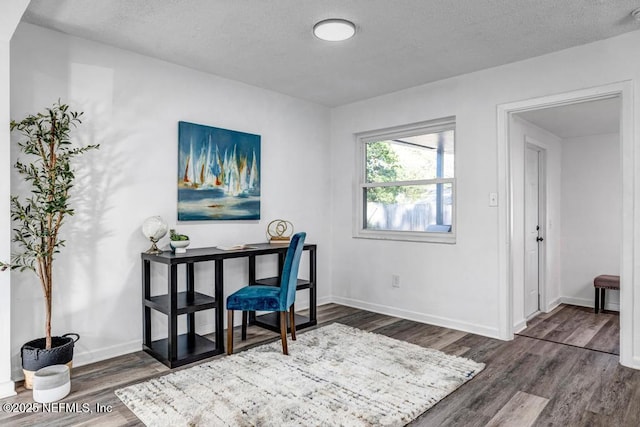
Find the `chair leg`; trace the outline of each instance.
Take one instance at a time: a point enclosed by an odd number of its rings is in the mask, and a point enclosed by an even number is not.
[[[600,309],[603,313],[605,309],[605,288],[602,288],[601,291],[601,298]]]
[[[599,288],[595,288],[595,293],[594,310],[595,314],[597,314],[599,310]]]
[[[248,313],[247,311],[243,311],[242,314],[242,333],[241,337],[242,341],[245,341],[247,338],[247,329],[248,317]]]
[[[280,328],[282,344],[283,352],[284,355],[288,355],[287,340],[287,323],[286,318],[287,312],[285,311],[281,311],[283,312],[279,312],[280,316]]]
[[[295,304],[292,304],[290,308],[289,314],[290,320],[291,338],[294,342],[296,340],[296,336],[295,315]]]
[[[227,340],[227,354],[230,355],[233,353],[233,329],[234,315],[234,311],[232,310],[228,310],[228,319]]]

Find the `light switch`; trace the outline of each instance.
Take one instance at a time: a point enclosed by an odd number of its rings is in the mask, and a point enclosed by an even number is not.
[[[497,207],[498,205],[498,197],[497,193],[489,193],[489,206],[492,207]]]

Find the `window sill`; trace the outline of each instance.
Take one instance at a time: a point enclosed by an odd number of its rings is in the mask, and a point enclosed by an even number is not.
[[[422,232],[383,231],[377,230],[358,230],[353,234],[353,238],[366,239],[399,241],[418,242],[427,243],[450,244],[456,244],[456,233]]]

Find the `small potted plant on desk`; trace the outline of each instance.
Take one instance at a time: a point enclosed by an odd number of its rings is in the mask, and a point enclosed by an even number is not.
[[[170,246],[174,253],[186,253],[186,248],[190,243],[189,236],[182,234],[178,234],[174,229],[170,229]]]
[[[70,204],[69,191],[73,185],[75,178],[72,160],[90,150],[97,149],[100,145],[89,145],[82,147],[73,147],[69,139],[70,129],[80,124],[81,113],[69,111],[69,106],[58,102],[44,112],[30,115],[19,122],[11,121],[9,129],[18,131],[24,139],[18,143],[21,153],[27,157],[27,162],[18,160],[14,166],[17,171],[31,187],[31,192],[22,202],[18,196],[11,196],[11,217],[14,225],[12,241],[18,244],[22,251],[12,254],[10,263],[0,262],[0,270],[32,270],[39,279],[43,290],[45,307],[45,337],[30,341],[22,346],[21,353],[26,388],[31,388],[33,375],[37,370],[50,365],[65,364],[71,367],[74,344],[80,336],[76,334],[68,334],[58,337],[51,335],[53,275],[54,255],[59,253],[65,242],[59,235],[64,219],[74,214]]]

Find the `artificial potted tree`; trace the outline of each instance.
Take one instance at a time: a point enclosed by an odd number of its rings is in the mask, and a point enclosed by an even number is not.
[[[40,280],[44,297],[45,309],[45,337],[28,342],[21,349],[22,363],[25,374],[25,387],[30,388],[33,373],[40,368],[55,364],[71,364],[74,343],[79,338],[77,334],[67,334],[60,337],[52,337],[51,330],[53,278],[55,257],[66,244],[60,237],[60,231],[66,217],[75,214],[70,205],[70,191],[76,178],[71,161],[90,150],[97,149],[100,145],[89,145],[82,147],[74,147],[70,140],[70,130],[81,123],[82,113],[70,111],[69,106],[59,101],[42,113],[30,115],[18,122],[11,120],[10,130],[19,132],[23,138],[17,144],[26,159],[17,161],[13,166],[31,188],[30,194],[22,199],[17,196],[11,196],[11,216],[14,226],[12,239],[20,249],[12,254],[10,262],[0,262],[0,270],[8,269],[23,271],[32,270]]]

